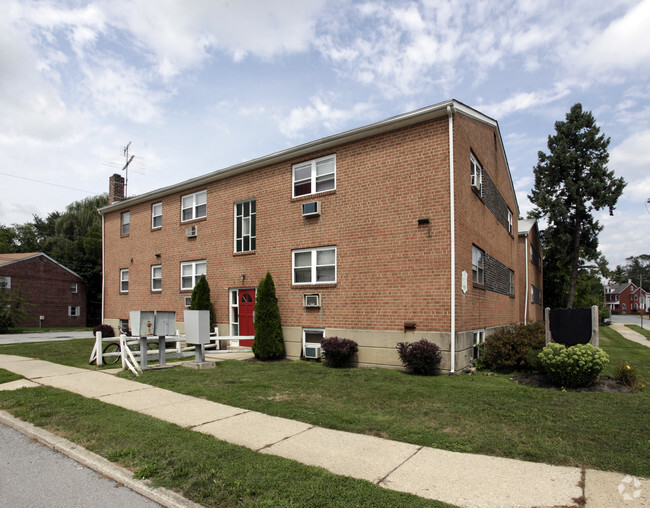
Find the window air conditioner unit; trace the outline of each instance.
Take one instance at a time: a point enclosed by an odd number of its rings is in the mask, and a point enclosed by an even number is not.
[[[318,344],[307,344],[305,347],[305,357],[311,359],[319,359],[321,356],[321,346]]]
[[[321,305],[321,295],[319,294],[304,294],[303,297],[303,301],[304,307],[320,307]]]
[[[191,226],[186,227],[186,237],[188,238],[192,238],[197,237],[197,226],[195,225]]]
[[[471,175],[471,186],[479,191],[481,187],[481,183],[480,172],[479,174],[478,172]]]
[[[302,203],[302,216],[315,216],[320,215],[320,201],[315,201],[313,202]]]

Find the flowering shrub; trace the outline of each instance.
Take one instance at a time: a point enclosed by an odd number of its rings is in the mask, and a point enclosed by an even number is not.
[[[609,362],[609,356],[599,348],[595,348],[590,344],[581,344],[572,346],[568,348],[561,344],[551,343],[539,353],[539,359],[546,373],[555,385],[568,388],[572,388],[586,386],[595,381],[605,364]]]
[[[617,380],[630,387],[637,390],[642,391],[645,389],[646,384],[646,380],[641,371],[636,367],[631,365],[627,362],[620,362],[617,367],[615,376]]]
[[[401,342],[397,344],[397,348],[398,354],[407,372],[420,375],[433,375],[437,374],[441,360],[440,348],[435,344],[423,338],[415,343]]]
[[[334,337],[326,338],[321,341],[321,346],[325,360],[327,365],[335,368],[346,367],[350,365],[354,356],[358,351],[358,344],[354,341],[349,339]]]
[[[536,356],[545,344],[545,328],[543,323],[530,323],[532,324],[511,326],[498,331],[487,338],[484,344],[480,346],[480,351],[476,366],[482,369],[489,369],[497,371],[528,370],[535,370],[537,366]]]

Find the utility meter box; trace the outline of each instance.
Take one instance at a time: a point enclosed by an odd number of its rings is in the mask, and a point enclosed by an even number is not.
[[[148,336],[154,336],[155,332],[155,311],[130,311],[130,317],[131,331],[132,335],[141,337]]]
[[[185,310],[184,313],[185,335],[187,344],[208,344],[210,341],[210,314],[208,310]]]
[[[166,336],[175,335],[175,319],[176,313],[173,311],[156,311],[155,316],[155,323],[154,334],[157,336]]]

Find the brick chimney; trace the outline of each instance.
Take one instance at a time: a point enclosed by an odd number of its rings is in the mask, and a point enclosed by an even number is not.
[[[124,200],[124,178],[120,175],[116,173],[111,176],[109,180],[109,205],[115,202]]]

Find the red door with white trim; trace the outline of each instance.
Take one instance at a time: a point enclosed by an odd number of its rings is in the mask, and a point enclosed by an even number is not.
[[[251,336],[255,335],[254,326],[255,289],[240,289],[238,293],[239,319],[239,336]],[[253,346],[253,339],[242,340],[240,339],[239,344],[242,346]]]

